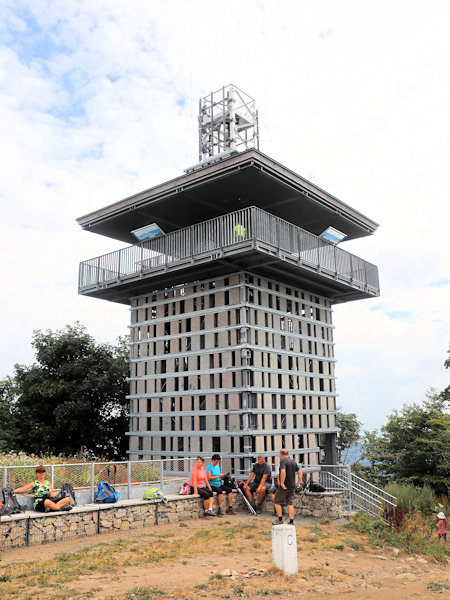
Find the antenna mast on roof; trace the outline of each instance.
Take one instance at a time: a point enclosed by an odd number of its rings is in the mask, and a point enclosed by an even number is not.
[[[234,85],[229,85],[200,99],[199,104],[199,162],[211,162],[212,157],[220,158],[225,154],[230,154],[242,150],[252,148],[259,149],[258,113],[255,107],[255,100]]]

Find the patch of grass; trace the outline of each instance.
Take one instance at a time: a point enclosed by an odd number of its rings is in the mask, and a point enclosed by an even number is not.
[[[337,550],[342,551],[344,550],[344,545],[342,544],[334,544],[332,547]]]
[[[207,584],[203,583],[199,584],[194,585],[194,588],[199,589],[206,589],[208,587]]]
[[[417,509],[426,514],[431,514],[436,503],[434,491],[429,486],[418,487],[411,485],[391,483],[384,488],[386,492],[396,497],[398,505],[400,505],[409,513],[416,509]]]
[[[236,585],[232,585],[232,591],[235,596],[249,598],[250,594],[246,592],[244,586],[238,584]]]
[[[171,597],[167,593],[160,589],[156,587],[150,586],[152,587],[137,587],[133,588],[127,592],[123,598],[123,600],[152,600],[158,597]]]
[[[221,580],[225,577],[220,573],[215,573],[209,576],[211,581],[217,580]]]
[[[210,530],[205,529],[203,530],[199,530],[194,533],[193,538],[196,539],[203,538],[207,538],[210,534]]]
[[[312,567],[308,569],[308,574],[313,577],[319,577],[324,575],[323,569],[320,567]]]
[[[351,548],[356,551],[363,549],[363,545],[359,542],[354,540],[345,539],[344,542],[345,544]]]
[[[427,586],[427,589],[434,591],[442,592],[442,590],[446,589],[450,589],[450,585],[443,583],[434,582],[430,582]]]
[[[421,554],[428,554],[443,563],[447,563],[450,552],[449,548],[438,542],[435,525],[436,519],[432,516],[426,515],[414,509],[405,520],[400,531],[393,530],[379,517],[372,517],[365,513],[360,513],[344,527],[357,531],[366,535],[373,546],[392,546],[410,553]]]

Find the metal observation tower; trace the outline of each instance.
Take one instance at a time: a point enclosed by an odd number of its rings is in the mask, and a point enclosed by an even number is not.
[[[180,470],[186,470],[187,458],[221,453],[225,470],[247,471],[256,455],[262,452],[271,464],[284,446],[310,472],[321,463],[336,464],[336,400],[332,310],[333,304],[379,296],[378,268],[341,248],[339,242],[373,234],[378,224],[258,150],[258,117],[253,99],[231,84],[199,100],[199,161],[178,177],[97,210],[76,220],[83,229],[125,242],[125,248],[81,262],[78,293],[131,306],[129,458],[174,458]]]

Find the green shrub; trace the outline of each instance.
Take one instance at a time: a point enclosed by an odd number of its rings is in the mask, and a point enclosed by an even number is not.
[[[417,510],[413,509],[404,520],[401,531],[396,531],[385,523],[381,517],[373,517],[365,513],[357,513],[359,514],[345,526],[367,535],[373,545],[381,546],[386,545],[396,547],[410,553],[421,553],[430,555],[442,562],[447,562],[447,558],[450,554],[449,549],[438,542],[435,516],[426,515]]]
[[[418,487],[408,484],[401,484],[392,482],[385,487],[385,491],[397,498],[397,503],[405,508],[406,512],[410,512],[415,508],[427,514],[431,514],[436,503],[434,491],[429,486]]]

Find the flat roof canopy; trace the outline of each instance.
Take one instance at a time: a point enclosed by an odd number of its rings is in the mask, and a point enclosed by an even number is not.
[[[331,226],[346,234],[348,240],[372,234],[379,227],[376,223],[315,185],[255,149],[251,149],[214,163],[202,166],[186,174],[76,219],[83,229],[132,244],[137,243],[131,231],[152,223],[157,223],[166,233],[250,206],[257,206],[316,235]]]

